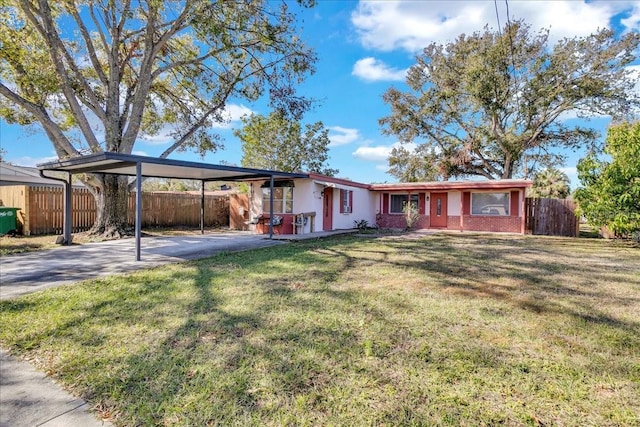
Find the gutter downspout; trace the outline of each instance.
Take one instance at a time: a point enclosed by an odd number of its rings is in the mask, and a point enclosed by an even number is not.
[[[135,224],[135,243],[136,261],[141,261],[141,232],[142,210],[142,190],[141,186],[142,182],[142,167],[141,162],[136,162],[136,201]]]
[[[201,182],[201,196],[200,217],[200,229],[201,235],[204,235],[205,212],[205,182],[203,179]]]
[[[72,183],[71,185],[72,173],[67,171],[68,179],[57,178],[44,175],[44,171],[39,169],[39,174],[42,178],[54,180],[64,183],[64,190],[63,205],[64,209],[63,226],[63,245],[71,245],[72,213]]]
[[[269,229],[269,238],[273,240],[273,217],[274,195],[274,176],[270,174],[270,208]]]

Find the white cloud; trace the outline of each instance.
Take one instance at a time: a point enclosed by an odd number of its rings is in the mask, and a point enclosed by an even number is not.
[[[390,146],[363,146],[358,148],[351,154],[355,157],[361,160],[376,162],[382,161],[386,161],[389,156],[391,150]]]
[[[563,167],[559,169],[561,171],[565,173],[569,179],[571,188],[576,188],[579,184],[580,182],[578,178],[577,171],[577,167],[575,166],[566,166],[568,167]]]
[[[407,71],[408,70],[400,70],[390,67],[383,62],[372,57],[368,57],[359,60],[355,63],[352,72],[353,75],[367,81],[404,81]]]
[[[486,0],[442,1],[423,1],[401,0],[399,1],[361,1],[350,17],[357,31],[361,42],[367,48],[385,51],[401,49],[413,53],[417,52],[433,42],[442,43],[455,40],[461,33],[470,34],[476,31],[482,31],[485,25],[497,30],[499,19],[501,28],[508,21],[504,2],[499,3],[497,17],[494,2]],[[564,37],[587,36],[599,28],[609,27],[612,16],[625,11],[631,15],[622,20],[622,24],[630,28],[637,28],[640,9],[639,2],[624,0],[614,2],[596,1],[552,0],[554,1],[521,1],[509,3],[509,19],[513,20],[523,18],[531,25],[534,32],[542,28],[550,28],[550,38],[551,44]]]
[[[232,104],[228,104],[222,113],[223,118],[228,121],[227,125],[222,123],[214,126],[214,127],[219,128],[227,128],[231,127],[231,122],[238,122],[242,117],[246,115],[250,115],[254,113],[251,109],[243,105]]]
[[[629,14],[627,18],[620,19],[621,24],[625,26],[627,30],[637,30],[640,26],[640,2],[637,2],[632,10]]]
[[[640,98],[640,65],[632,65],[625,68],[630,71],[630,80],[635,81],[635,85],[631,92],[636,96]],[[576,110],[569,110],[559,115],[558,120],[562,122],[578,118]],[[609,117],[604,115],[594,115],[595,118],[602,117]]]
[[[338,126],[332,126],[328,127],[329,131],[330,147],[334,147],[348,144],[354,142],[360,138],[359,130],[357,129],[346,128]]]
[[[149,154],[144,151],[140,150],[133,150],[132,153],[133,155],[144,156],[149,156]]]
[[[635,80],[634,93],[638,96],[640,97],[640,64],[638,65],[632,65],[627,67],[627,68],[631,73],[631,80]]]
[[[401,144],[397,142],[391,145],[365,146],[358,147],[352,154],[355,158],[366,161],[376,162],[387,161],[392,149],[401,146],[410,151],[415,150],[416,146],[414,143]]]
[[[174,128],[170,126],[164,126],[154,135],[141,135],[140,138],[145,144],[150,145],[164,145],[171,142],[175,139],[171,134],[174,130]]]
[[[27,156],[23,156],[23,157],[7,159],[7,162],[17,166],[31,167],[35,167],[39,164],[50,162],[58,160],[58,156],[52,156],[36,158]]]

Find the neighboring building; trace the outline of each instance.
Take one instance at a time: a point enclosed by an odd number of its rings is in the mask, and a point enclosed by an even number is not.
[[[406,228],[402,207],[411,202],[418,209],[419,219],[413,228],[525,233],[525,191],[533,182],[525,180],[511,180],[377,184],[366,184],[310,173],[304,178],[274,182],[274,234],[292,234],[355,228],[356,221],[364,220],[381,228]],[[259,233],[269,233],[270,194],[268,181],[252,181],[248,206],[242,207],[247,227]]]
[[[4,162],[0,162],[0,186],[27,185],[54,186],[62,186],[62,182],[52,179],[48,179],[41,177],[37,168],[12,165]]]
[[[36,168],[12,165],[4,162],[0,162],[0,206],[13,207],[20,209],[17,213],[17,227],[20,233],[31,234],[31,224],[29,212],[30,200],[30,193],[32,188],[55,188],[62,192],[62,182],[55,180],[41,177],[38,169]]]

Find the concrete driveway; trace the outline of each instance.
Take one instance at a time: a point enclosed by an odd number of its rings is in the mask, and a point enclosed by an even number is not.
[[[0,260],[0,299],[7,299],[51,287],[97,277],[136,270],[173,262],[203,258],[222,251],[235,251],[270,246],[285,243],[279,240],[271,240],[261,235],[239,232],[225,232],[191,236],[181,236],[143,237],[141,243],[141,261],[135,261],[135,239],[130,239],[82,244],[23,254],[4,256]]]

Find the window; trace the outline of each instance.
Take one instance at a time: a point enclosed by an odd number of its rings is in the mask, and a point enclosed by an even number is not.
[[[416,210],[418,209],[418,202],[419,198],[418,194],[413,194],[409,195],[403,194],[404,195],[391,194],[390,197],[390,202],[389,213],[403,213],[403,209],[409,201]]]
[[[275,187],[273,197],[273,213],[293,213],[293,187]],[[268,213],[270,212],[270,188],[262,188],[263,200],[263,212]]]
[[[508,216],[510,204],[509,193],[472,193],[471,198],[471,215],[485,215],[504,216]]]
[[[340,212],[343,213],[351,213],[352,211],[353,195],[353,191],[351,190],[345,190],[341,189],[340,192],[340,201],[341,199]]]

